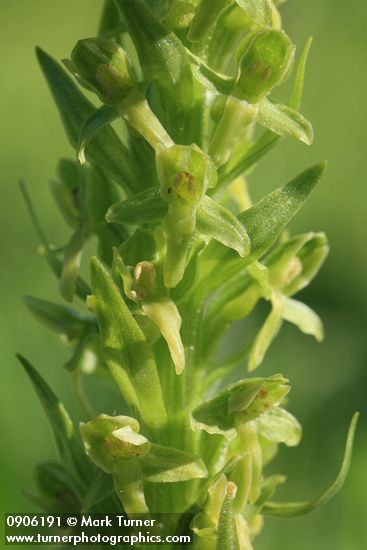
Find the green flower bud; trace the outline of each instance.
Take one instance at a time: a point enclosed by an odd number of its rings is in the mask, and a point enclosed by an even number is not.
[[[64,62],[67,67],[81,83],[82,85],[98,94],[103,102],[112,104],[125,98],[136,85],[136,79],[129,59],[127,54],[116,42],[102,38],[86,38],[78,41],[71,54],[71,61],[65,60]]]
[[[156,164],[158,176],[160,183],[160,190],[162,198],[169,203],[176,200],[183,204],[192,205],[197,204],[201,199],[209,187],[214,187],[217,180],[217,174],[214,166],[209,156],[194,144],[189,146],[175,145],[167,149],[159,148],[156,157]]]
[[[281,288],[283,293],[288,296],[292,296],[310,283],[322,266],[328,254],[329,250],[328,241],[323,233],[308,233],[290,238],[274,250],[271,255],[267,258],[266,263],[269,271],[270,283],[273,288]]]
[[[87,453],[94,463],[96,464],[107,473],[113,473],[120,464],[121,459],[125,459],[143,456],[150,450],[150,444],[146,438],[139,434],[140,427],[138,421],[133,418],[125,416],[110,416],[105,414],[101,414],[95,419],[86,423],[80,423],[80,432]]]
[[[295,47],[288,36],[282,31],[271,29],[266,29],[253,34],[245,43],[245,50],[240,60],[238,77],[233,92],[234,95],[251,103],[257,103],[263,98],[276,86],[281,83],[287,75],[291,67],[294,57],[295,51]]]
[[[162,197],[169,205],[167,215],[164,222],[166,241],[166,252],[164,266],[164,280],[166,288],[174,288],[182,279],[188,258],[188,254],[196,225],[196,211],[208,187],[215,186],[217,179],[216,170],[209,156],[194,144],[189,146],[175,145],[168,148],[159,147],[157,151],[156,162],[158,177],[160,184],[160,193]]]

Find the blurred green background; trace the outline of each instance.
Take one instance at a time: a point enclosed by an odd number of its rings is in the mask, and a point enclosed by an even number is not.
[[[367,388],[366,341],[367,278],[366,225],[367,187],[365,179],[367,73],[366,68],[367,41],[366,37],[367,3],[363,0],[348,3],[341,0],[291,0],[283,6],[284,27],[300,47],[310,33],[315,39],[309,63],[303,112],[313,122],[316,138],[311,148],[286,140],[269,155],[251,178],[251,188],[256,198],[285,182],[309,164],[322,159],[329,159],[328,173],[292,226],[293,231],[326,230],[331,243],[331,254],[320,276],[302,296],[324,319],[327,339],[320,345],[286,325],[274,344],[262,369],[262,376],[281,371],[293,381],[290,408],[303,424],[305,436],[299,448],[282,450],[271,470],[288,473],[288,482],[278,496],[300,500],[315,496],[333,479],[341,459],[347,426],[354,410],[362,411],[351,472],[343,490],[327,507],[305,518],[284,521],[268,520],[264,531],[256,543],[256,550],[332,550],[362,550],[367,548],[366,510],[367,506],[367,430],[365,398]],[[14,512],[33,510],[22,491],[32,487],[32,470],[35,463],[55,456],[51,433],[35,395],[14,357],[16,351],[23,353],[38,367],[71,411],[75,411],[69,380],[62,366],[68,354],[57,338],[30,318],[21,301],[25,294],[57,300],[57,286],[43,259],[36,254],[37,242],[18,189],[18,178],[24,177],[51,242],[63,242],[66,232],[49,194],[47,180],[53,173],[59,156],[73,154],[64,135],[54,106],[35,59],[34,48],[38,44],[58,59],[67,57],[76,39],[95,34],[103,0],[0,0],[1,110],[0,144],[1,166],[1,286],[1,371],[0,400],[1,446],[0,491],[3,511]],[[112,412],[115,404],[105,402],[105,412]]]

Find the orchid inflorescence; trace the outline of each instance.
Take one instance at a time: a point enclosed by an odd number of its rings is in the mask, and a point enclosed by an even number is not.
[[[284,136],[312,144],[312,125],[300,112],[306,64],[311,42],[309,38],[296,63],[296,47],[282,28],[279,0],[106,0],[98,36],[79,40],[62,67],[43,50],[37,49],[38,59],[60,114],[68,138],[75,151],[75,159],[62,159],[51,183],[53,197],[72,232],[66,246],[57,248],[47,243],[24,185],[22,189],[42,243],[41,251],[59,281],[60,294],[67,303],[79,300],[83,310],[27,296],[26,303],[33,315],[61,336],[72,352],[66,366],[76,386],[85,412],[78,435],[68,414],[51,389],[26,359],[20,358],[50,418],[61,461],[43,463],[36,468],[37,500],[47,511],[122,511],[128,514],[193,513],[194,549],[250,549],[265,516],[290,517],[310,512],[330,498],[342,486],[349,464],[357,415],[352,419],[341,470],[331,487],[313,502],[275,502],[273,496],[284,475],[266,475],[266,466],[274,457],[280,444],[297,446],[302,434],[299,422],[285,407],[290,384],[283,375],[237,378],[242,364],[251,372],[258,368],[285,320],[320,341],[324,330],[318,314],[293,297],[313,280],[329,252],[327,239],[323,233],[290,234],[286,228],[311,193],[326,167],[323,162],[307,169],[290,182],[252,204],[246,178],[264,155]],[[97,414],[83,387],[89,376],[117,385],[126,403],[121,415]],[[256,334],[249,334],[237,349],[222,351],[232,323],[250,316],[260,301],[268,302],[269,312]],[[272,100],[272,91],[291,77],[295,73],[291,98],[286,105]],[[97,251],[90,261],[90,283],[83,278],[80,270],[86,245],[92,238],[97,242]],[[95,107],[84,94],[83,88],[97,95],[99,105]]]

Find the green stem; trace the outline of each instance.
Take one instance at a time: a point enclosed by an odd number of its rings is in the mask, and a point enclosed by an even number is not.
[[[174,145],[174,143],[158,119],[151,110],[147,101],[143,95],[139,91],[134,91],[125,99],[116,105],[117,110],[122,118],[126,119],[133,128],[144,137],[144,138],[155,150],[159,144],[166,148],[168,148]]]

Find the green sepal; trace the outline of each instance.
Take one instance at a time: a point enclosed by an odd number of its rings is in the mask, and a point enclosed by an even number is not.
[[[109,38],[114,38],[119,42],[120,35],[126,29],[124,23],[121,21],[119,13],[113,1],[114,0],[105,0],[99,24],[98,31],[98,36]]]
[[[61,460],[65,464],[85,483],[89,482],[91,475],[91,469],[89,463],[84,454],[75,435],[73,424],[67,411],[55,394],[41,376],[27,360],[19,354],[16,355],[25,370],[38,396],[50,423]]]
[[[244,422],[251,421],[267,410],[278,405],[281,400],[289,391],[288,381],[281,375],[275,375],[269,378],[256,378],[246,379],[238,383],[229,386],[215,397],[206,402],[194,409],[192,413],[192,427],[196,430],[203,429],[211,434],[219,434],[231,439],[236,436],[236,417],[240,414],[241,418]]]
[[[67,59],[63,60],[64,65],[85,88],[96,93],[102,101],[109,104],[113,104],[126,98],[131,91],[136,87],[137,83],[135,75],[133,71],[129,57],[123,48],[115,41],[100,37],[78,40],[71,54],[71,60]]]
[[[136,322],[107,270],[97,259],[93,258],[91,262],[91,275],[92,287],[95,298],[97,316],[100,329],[103,354],[112,375],[129,405],[137,409],[144,423],[149,429],[156,430],[161,428],[166,424],[167,418],[159,377],[155,361],[151,351],[140,328]],[[154,396],[154,407],[152,407],[152,396]]]
[[[29,296],[24,297],[25,303],[34,317],[40,322],[50,329],[57,333],[66,337],[70,343],[78,340],[87,334],[91,330],[97,331],[98,327],[96,320],[94,316],[82,313],[68,306],[59,304]]]
[[[281,137],[290,137],[295,138],[310,146],[313,140],[313,132],[312,125],[298,112],[285,105],[275,104],[271,102],[266,98],[263,98],[259,104],[259,111],[256,119],[258,123]]]
[[[200,57],[196,55],[187,48],[185,49],[192,63],[191,66],[192,72],[197,81],[207,90],[214,94],[226,96],[230,95],[236,81],[235,77],[229,76],[221,73],[212,68]]]
[[[233,214],[230,210],[222,206],[206,195],[197,211],[197,228],[200,233],[217,241],[232,249],[236,250],[241,257],[243,257],[249,254],[251,245],[250,240],[245,228]]]
[[[329,243],[324,233],[316,233],[300,250],[297,255],[297,257],[302,266],[301,272],[288,283],[282,290],[285,295],[291,296],[303,289],[312,281],[319,271],[329,253]]]
[[[239,221],[244,225],[250,238],[251,244],[251,254],[243,259],[239,259],[234,252],[215,242],[210,243],[201,254],[201,269],[198,274],[199,284],[197,284],[196,292],[207,296],[234,275],[265,254],[275,242],[286,226],[297,213],[303,205],[320,179],[326,167],[326,163],[322,162],[311,167],[287,184],[270,193],[253,206],[238,216]]]
[[[283,299],[281,295],[275,292],[274,292],[271,300],[272,302],[272,307],[271,311],[257,335],[251,350],[249,357],[247,368],[249,372],[253,371],[261,364],[270,345],[278,333],[282,323],[284,307]]]
[[[194,17],[191,23],[188,35],[188,39],[192,42],[198,42],[204,39],[210,29],[214,24],[222,10],[229,5],[228,0],[201,0],[195,11]]]
[[[236,165],[224,174],[220,174],[219,182],[216,189],[218,192],[225,187],[236,178],[248,170],[276,145],[281,137],[269,131],[266,131],[245,153],[244,157],[239,160]],[[293,87],[292,96],[288,106],[295,110],[299,110],[302,102],[305,74],[310,47],[313,39],[309,38],[304,47],[299,60]]]
[[[81,501],[77,491],[75,481],[63,466],[55,462],[48,461],[38,464],[34,470],[34,478],[36,486],[48,512],[55,513],[71,513],[80,512],[81,508]]]
[[[341,466],[338,475],[332,484],[318,497],[314,500],[307,502],[291,502],[287,503],[267,502],[262,509],[262,513],[267,516],[283,518],[302,516],[322,507],[326,503],[337,494],[344,484],[348,473],[352,456],[354,437],[359,415],[359,413],[355,413],[352,418],[349,428],[346,441],[344,454]]]
[[[167,213],[168,208],[166,203],[161,197],[158,188],[152,188],[137,194],[130,198],[112,205],[108,210],[106,214],[106,222],[130,225],[139,225],[147,223],[160,223]]]
[[[299,444],[302,434],[302,427],[293,415],[281,407],[278,407],[261,415],[258,420],[259,435],[272,442],[277,443],[283,443],[289,446],[296,446]]]
[[[295,325],[305,334],[312,335],[319,343],[324,339],[324,331],[322,322],[318,315],[307,305],[299,301],[285,297],[283,297],[283,303],[284,307],[282,315],[283,319]]]
[[[83,215],[81,201],[79,181],[79,169],[76,162],[68,159],[61,159],[59,162],[56,176],[50,180],[50,189],[62,215],[67,224],[74,230],[80,226],[83,221]]]
[[[283,241],[266,257],[265,262],[268,269],[270,286],[275,289],[279,289],[283,290],[287,286],[302,273],[303,265],[299,256],[302,252],[303,248],[316,239],[318,240],[318,234],[311,232],[293,236]]]
[[[79,272],[85,237],[85,231],[83,228],[74,232],[65,248],[61,274],[60,278],[59,287],[61,295],[66,301],[71,302],[73,301],[76,290],[76,282]]]
[[[84,164],[86,160],[85,157],[85,148],[93,137],[98,131],[118,118],[119,114],[114,106],[106,105],[102,105],[101,107],[94,111],[88,119],[83,123],[80,134],[77,149],[77,157],[80,164]]]
[[[234,508],[233,505],[237,490],[237,486],[232,482],[227,482],[226,493],[220,512],[217,531],[217,537],[216,550],[240,550],[240,544],[238,538],[235,520]]]
[[[139,433],[140,427],[136,419],[126,416],[111,416],[101,413],[98,417],[86,423],[80,423],[80,433],[87,453],[93,462],[106,473],[112,473],[120,467],[121,463],[131,458],[140,457],[149,452],[150,444],[148,440]]]
[[[178,449],[152,444],[149,452],[140,460],[143,476],[146,481],[157,483],[165,483],[185,481],[193,479],[201,479],[206,477],[208,473],[204,463],[200,458]]]
[[[271,0],[235,0],[238,5],[242,8],[250,20],[254,23],[260,26],[267,26],[270,24],[271,16]]]
[[[243,44],[239,46],[239,52],[240,60],[237,81],[232,93],[237,97],[251,103],[257,103],[267,95],[273,88],[281,83],[286,78],[289,73],[293,63],[295,52],[295,47],[288,36],[282,31],[266,28],[245,37]]]
[[[81,129],[84,123],[92,114],[95,110],[94,106],[83,95],[73,81],[54,59],[37,47],[37,57],[58,109],[69,141],[73,148],[77,150]],[[142,183],[136,170],[136,166],[128,150],[124,145],[110,126],[105,126],[92,139],[86,149],[86,159],[98,166],[110,177],[128,193],[141,189]]]

